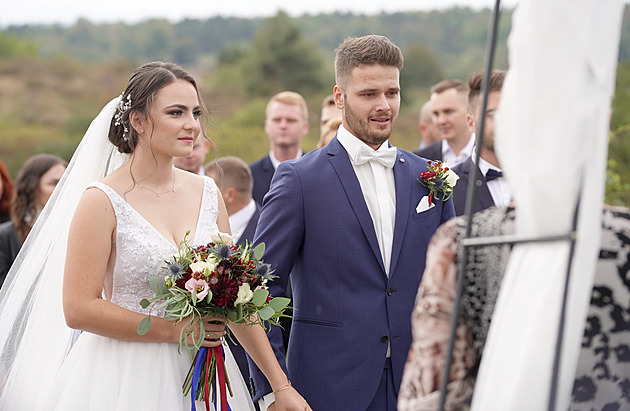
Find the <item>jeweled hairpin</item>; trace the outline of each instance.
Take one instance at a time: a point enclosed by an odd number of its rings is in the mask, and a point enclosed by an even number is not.
[[[123,140],[128,142],[128,136],[129,130],[127,125],[127,121],[124,120],[123,117],[126,111],[131,108],[132,104],[131,100],[131,96],[129,93],[124,101],[123,98],[124,92],[123,92],[117,108],[117,112],[114,117],[115,121],[114,126],[123,126]]]

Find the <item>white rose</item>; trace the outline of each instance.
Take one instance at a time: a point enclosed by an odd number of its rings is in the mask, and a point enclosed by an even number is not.
[[[217,243],[221,243],[226,244],[230,246],[233,245],[233,237],[229,234],[221,232],[216,232],[218,233],[212,233],[211,236],[212,242]]]
[[[250,283],[243,283],[239,288],[237,295],[237,298],[234,304],[235,306],[239,304],[243,304],[248,302],[252,299],[254,294],[250,287]]]
[[[454,187],[456,184],[459,177],[455,172],[454,173],[450,167],[448,171],[446,171],[446,183],[449,184],[450,187]]]
[[[216,269],[216,263],[213,259],[208,261],[201,261],[195,262],[190,264],[190,268],[193,272],[197,272],[207,276],[208,275],[213,271]],[[208,270],[207,272],[205,271]]]

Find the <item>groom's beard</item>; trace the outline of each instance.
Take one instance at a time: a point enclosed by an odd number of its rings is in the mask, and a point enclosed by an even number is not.
[[[380,146],[384,142],[388,140],[393,130],[393,126],[396,119],[392,117],[392,112],[390,111],[384,114],[390,117],[390,121],[387,127],[383,128],[379,128],[370,121],[371,116],[365,119],[362,118],[353,111],[349,103],[346,95],[344,95],[344,109],[346,124],[349,130],[358,138],[367,144]]]

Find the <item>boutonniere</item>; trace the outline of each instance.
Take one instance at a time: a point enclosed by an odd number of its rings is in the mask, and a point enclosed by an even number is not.
[[[428,170],[421,173],[418,181],[429,189],[430,194],[428,200],[429,205],[433,204],[433,200],[439,200],[446,201],[452,196],[454,187],[459,177],[459,176],[448,167],[447,164],[440,161],[428,161]]]

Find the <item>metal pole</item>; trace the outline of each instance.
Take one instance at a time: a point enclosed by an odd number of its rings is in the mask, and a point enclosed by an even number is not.
[[[442,378],[440,397],[439,410],[444,411],[453,353],[454,345],[462,295],[464,287],[464,275],[468,253],[468,247],[463,247],[460,242],[458,249],[459,257],[456,296],[452,314],[448,348],[446,354],[444,372]],[[470,238],[472,221],[472,216],[476,207],[475,197],[477,187],[475,183],[479,176],[477,164],[479,164],[479,160],[485,124],[485,117],[483,114],[479,120],[479,125],[476,136],[476,149],[474,153],[476,161],[471,164],[471,178],[469,182],[466,203],[465,215],[467,216],[466,232],[464,238]],[[485,71],[482,86],[482,90],[481,113],[485,113],[487,106],[487,101],[489,90],[490,75],[492,70],[497,36],[500,11],[500,0],[496,0],[486,47],[486,60],[484,69]]]

